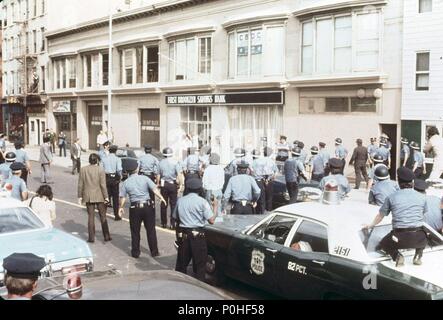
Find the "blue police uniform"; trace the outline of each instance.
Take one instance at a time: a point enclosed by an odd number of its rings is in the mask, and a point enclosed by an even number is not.
[[[321,155],[319,154],[318,154],[311,157],[309,165],[310,165],[312,171],[312,175],[311,180],[319,182],[323,179],[324,175],[325,167],[324,161]]]
[[[276,161],[280,161],[282,162],[286,161],[289,157],[290,146],[289,143],[277,143],[276,146],[277,152]]]
[[[319,150],[319,154],[322,158],[325,166],[325,168],[330,159],[330,155],[328,151],[325,149],[321,149]]]
[[[348,155],[348,150],[344,147],[342,145],[338,145],[335,150],[335,157],[341,160],[342,162],[341,170],[341,174],[344,174],[344,170],[346,165],[346,159]]]
[[[273,189],[274,183],[273,179],[278,172],[278,168],[274,161],[268,157],[260,158],[254,160],[252,166],[252,171],[255,179],[261,191],[260,199],[259,199],[256,210],[257,214],[263,214],[266,210],[271,212],[273,208],[272,204],[273,198]]]
[[[381,146],[381,147],[377,149],[377,154],[381,156],[383,159],[385,165],[388,165],[388,162],[391,157],[390,152],[390,150],[384,146]]]
[[[424,215],[424,221],[429,225],[435,230],[440,233],[442,233],[443,226],[442,213],[442,212],[440,208],[441,204],[441,200],[439,197],[428,195],[426,197],[427,211]]]
[[[418,150],[414,150],[413,159],[414,157],[414,163],[418,164],[417,165],[417,168],[415,169],[414,174],[416,178],[421,178],[423,174],[424,170],[424,158],[423,154],[419,151]]]
[[[151,255],[154,257],[159,255],[155,224],[155,209],[154,204],[151,200],[150,193],[157,188],[156,184],[149,178],[145,176],[136,174],[132,174],[122,185],[120,192],[120,197],[124,198],[129,196],[129,199],[131,204],[129,212],[130,228],[131,232],[132,246],[131,252],[133,257],[138,258],[140,255],[140,235],[141,225],[143,222],[146,232]]]
[[[247,161],[245,157],[240,157],[242,158],[237,158],[231,161],[226,170],[226,173],[232,177],[238,175],[238,169],[237,167],[240,162],[244,162],[249,164],[250,165],[252,164],[248,161]]]
[[[253,203],[257,202],[261,195],[261,191],[254,178],[246,174],[243,174],[232,177],[229,181],[223,197],[224,203],[226,203],[230,200],[232,201],[233,205],[231,210],[231,214],[253,214],[254,212]]]
[[[16,149],[15,154],[16,154],[16,158],[15,162],[24,164],[26,166],[26,162],[30,161],[30,159],[27,153],[22,149]],[[21,178],[23,179],[26,185],[27,185],[28,174],[29,174],[28,170],[25,166],[22,170]]]
[[[287,189],[290,197],[290,204],[297,202],[299,187],[299,179],[300,175],[306,176],[305,169],[303,165],[298,158],[291,158],[285,162],[283,170],[285,177]]]
[[[400,152],[400,166],[403,166],[404,162],[404,160],[409,158],[410,156],[410,149],[408,145],[407,144],[403,144],[401,149]]]
[[[115,218],[116,222],[122,220],[119,216],[119,185],[121,180],[122,174],[122,160],[113,153],[102,152],[100,165],[104,169],[106,176],[106,183],[109,197],[112,199],[112,204]]]
[[[206,265],[208,256],[205,232],[203,228],[213,216],[212,210],[208,202],[195,193],[191,193],[178,200],[177,205],[173,213],[173,218],[180,222],[177,232],[177,237],[179,246],[177,256],[176,271],[186,274],[188,265],[192,258],[193,267],[197,278],[201,281],[205,281]],[[197,185],[201,186],[200,181]],[[187,187],[192,186],[188,183]]]
[[[324,189],[326,185],[329,181],[334,180],[337,182],[339,189],[339,194],[342,199],[344,199],[347,194],[351,191],[351,188],[347,179],[347,178],[340,174],[335,174],[337,175],[332,175],[324,177],[321,181],[319,185],[319,188],[324,191]]]
[[[159,163],[158,159],[151,154],[143,154],[139,159],[140,170],[139,171],[140,175],[143,175],[149,178],[154,182],[156,181],[156,178],[159,172]],[[152,191],[150,190],[149,189],[149,193],[151,200],[151,202],[152,200],[155,208],[155,197]]]
[[[4,163],[0,165],[0,183],[4,184],[4,183],[7,179],[11,178],[12,174],[12,172],[10,168],[11,164],[12,163]]]
[[[13,175],[13,176],[6,180],[4,184],[11,184],[12,186],[11,197],[20,201],[23,201],[22,197],[22,193],[28,191],[25,183],[24,180],[17,176]]]
[[[369,204],[373,204],[378,206],[382,206],[384,203],[387,197],[399,190],[400,190],[399,186],[398,186],[397,182],[390,180],[382,180],[373,185],[370,191],[368,200]]]
[[[367,147],[368,153],[368,155],[371,160],[373,156],[377,154],[378,147],[375,145],[371,144]]]
[[[184,195],[188,194],[189,190],[186,186],[186,182],[190,179],[194,178],[199,179],[201,178],[200,175],[201,166],[202,164],[199,156],[195,154],[191,154],[184,160],[183,165],[183,169],[185,172],[185,186]]]
[[[174,210],[177,202],[178,190],[178,185],[177,180],[178,176],[182,173],[182,167],[179,162],[170,158],[166,158],[159,162],[159,173],[161,181],[161,193],[165,200],[170,206],[171,220],[170,218],[171,227],[175,227],[175,221],[172,216]],[[167,207],[163,202],[161,205],[161,222],[164,229],[167,225]]]

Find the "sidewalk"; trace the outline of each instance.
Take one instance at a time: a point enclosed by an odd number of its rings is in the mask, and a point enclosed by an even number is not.
[[[70,152],[68,149],[67,152],[66,157],[59,157],[59,149],[60,148],[56,147],[56,152],[53,156],[53,161],[52,165],[67,168],[72,169],[72,162]],[[40,146],[25,146],[25,150],[27,153],[31,161],[39,162],[40,152]],[[88,151],[89,152],[82,152],[81,161],[82,167],[89,164],[89,155],[92,153]],[[13,144],[7,144],[7,152],[11,151],[12,152],[16,151]]]

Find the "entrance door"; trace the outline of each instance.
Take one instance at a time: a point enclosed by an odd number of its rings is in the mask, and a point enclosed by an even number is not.
[[[96,150],[97,148],[97,137],[102,129],[102,106],[89,106],[88,109],[88,120],[89,142],[89,149],[92,150]]]
[[[29,143],[31,146],[35,146],[38,145],[37,139],[38,133],[38,129],[36,125],[36,120],[34,119],[29,121]]]
[[[381,124],[381,129],[382,133],[384,133],[388,135],[389,139],[392,144],[391,157],[391,166],[390,173],[391,179],[396,180],[397,160],[397,125],[395,124]]]
[[[141,145],[142,147],[147,144],[152,145],[155,150],[160,150],[160,109],[146,109],[144,110],[140,110],[140,123],[141,135],[140,133],[141,141]]]

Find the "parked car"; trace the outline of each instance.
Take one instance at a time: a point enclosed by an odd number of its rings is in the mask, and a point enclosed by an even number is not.
[[[8,197],[7,191],[0,193],[0,287],[4,278],[3,259],[14,253],[32,253],[38,256],[45,258],[48,265],[42,273],[47,276],[64,274],[74,269],[81,272],[93,271],[93,255],[87,243],[80,239],[50,226],[46,226],[40,218],[29,208],[21,202]]]
[[[34,294],[33,300],[70,300],[74,299],[79,300],[232,300],[232,298],[224,293],[220,290],[181,273],[166,270],[158,271],[149,271],[141,273],[125,275],[116,270],[107,270],[109,271],[87,273],[80,276],[80,281],[74,285],[78,289],[73,292],[69,290],[68,283],[65,277],[54,277],[39,280],[37,288]],[[6,289],[0,290],[0,297],[6,298],[7,293]]]
[[[426,224],[425,229],[428,236],[428,244],[423,256],[423,265],[417,267],[411,263],[416,250],[401,250],[406,262],[404,267],[397,268],[394,261],[383,252],[377,250],[377,243],[392,230],[391,217],[386,217],[383,222],[369,232],[361,230],[363,225],[371,222],[378,213],[379,208],[359,201],[346,200],[337,205],[328,205],[318,201],[299,203],[283,207],[265,216],[226,216],[214,225],[205,227],[209,256],[207,271],[215,284],[222,282],[226,276],[283,297],[293,299],[443,299],[443,274],[441,270],[443,258],[443,237]]]

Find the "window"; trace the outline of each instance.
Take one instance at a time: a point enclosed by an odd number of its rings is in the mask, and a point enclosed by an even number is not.
[[[158,72],[159,64],[159,50],[158,46],[154,46],[156,47],[148,47],[147,50],[147,81],[150,82],[158,82],[159,76]]]
[[[230,78],[239,77],[278,75],[284,74],[284,58],[285,54],[284,37],[284,26],[263,26],[259,28],[238,29],[230,33],[228,38],[229,52],[229,67],[228,72]]]
[[[193,37],[191,38],[178,40],[174,42],[170,42],[169,49],[169,55],[170,59],[169,64],[170,80],[193,80],[198,78],[202,74],[211,74],[212,43],[211,37]]]
[[[349,99],[345,98],[325,98],[325,112],[348,112],[349,110]]]
[[[3,7],[4,17],[4,26],[7,27],[8,25],[8,13],[7,6],[5,6]]]
[[[45,33],[45,29],[43,26],[41,29],[41,50],[39,51],[44,52],[46,49],[46,42],[44,34]]]
[[[230,140],[231,149],[240,148],[252,149],[261,147],[263,145],[262,138],[266,137],[268,141],[277,141],[279,136],[283,130],[283,108],[280,106],[258,106],[254,107],[250,106],[243,106],[239,107],[229,107],[228,112],[229,122],[231,135]]]
[[[102,78],[103,76],[102,82],[103,86],[107,86],[109,83],[109,54],[107,53],[102,55]]]
[[[212,112],[211,107],[199,107],[192,106],[188,107],[181,107],[181,127],[185,133],[190,135],[197,144],[197,141],[200,148],[206,145],[211,145],[211,126]]]
[[[45,227],[42,221],[37,218],[28,208],[7,208],[2,210],[2,214],[0,217],[0,234],[14,233],[28,230],[32,230],[41,229]]]
[[[93,56],[89,55],[85,57],[86,71],[86,87],[91,87],[92,85],[92,57]]]
[[[300,99],[300,114],[310,114],[333,113],[346,113],[350,112],[367,113],[377,113],[377,102],[376,98],[372,97],[367,98],[347,97],[303,97],[303,95]]]
[[[126,79],[125,84],[133,84],[133,50],[131,49],[124,51],[124,67]]]
[[[33,53],[37,53],[37,31],[35,30],[32,31],[33,37]]]
[[[37,0],[30,0],[33,1],[33,16],[36,17],[37,15]]]
[[[420,52],[422,53],[417,53],[416,60],[416,90],[419,91],[428,91],[429,89],[430,71],[430,52]]]
[[[302,23],[301,73],[305,74],[320,74],[343,73],[378,70],[379,66],[380,36],[380,12],[371,12],[369,13],[357,13],[350,15],[338,15],[326,17],[315,17]]]
[[[290,244],[291,248],[297,251],[329,253],[328,238],[327,232],[327,228],[320,224],[305,220],[301,223],[296,232]]]
[[[432,11],[432,0],[418,0],[419,2],[419,13],[433,12]]]
[[[76,85],[77,69],[77,59],[74,57],[68,59],[69,71],[68,75],[69,83],[69,88],[76,88],[77,84]]]
[[[45,66],[41,66],[41,79],[42,79],[41,83],[42,85],[41,90],[44,92],[46,89],[45,85],[46,85],[45,81],[46,77],[46,73]]]
[[[26,20],[30,19],[29,18],[29,1],[31,0],[26,0]]]
[[[280,215],[276,215],[268,224],[265,223],[254,231],[251,235],[252,236],[258,239],[263,239],[274,242],[279,244],[284,245],[289,234],[292,228],[296,222],[298,218]]]
[[[46,0],[41,0],[41,12],[43,16],[45,13],[46,8],[45,3]]]
[[[135,64],[136,70],[136,83],[143,83],[143,59],[144,51],[143,47],[137,47],[135,48],[136,58],[136,66]]]

